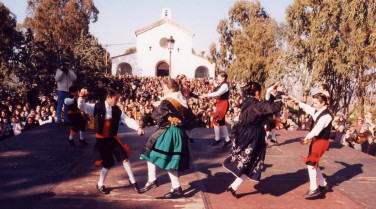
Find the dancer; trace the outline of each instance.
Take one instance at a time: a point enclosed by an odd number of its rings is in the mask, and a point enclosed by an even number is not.
[[[194,86],[190,85],[188,87],[187,77],[183,74],[182,74],[177,77],[178,79],[181,92],[188,102],[191,97],[195,98],[199,98],[199,96],[193,93],[194,89]],[[189,141],[192,143],[194,143],[194,142],[191,131],[192,133],[193,126],[192,129],[186,130],[186,132],[188,136]],[[189,105],[188,103],[188,108],[190,108]]]
[[[189,168],[190,152],[189,153],[188,137],[185,132],[185,129],[190,127],[194,121],[190,118],[194,115],[189,109],[185,98],[179,90],[178,83],[174,80],[168,79],[163,81],[163,92],[165,96],[161,100],[161,101],[154,104],[157,107],[152,112],[150,116],[157,122],[158,128],[154,134],[150,137],[143,150],[141,157],[147,161],[148,171],[148,181],[145,186],[141,189],[142,193],[159,186],[156,179],[156,167],[167,170],[171,181],[172,186],[171,190],[162,197],[162,199],[176,198],[183,197],[184,194],[180,185],[177,171],[183,171]]]
[[[274,114],[270,114],[268,118],[269,119],[265,121],[265,125],[264,126],[266,130],[266,139],[268,139],[270,135],[270,138],[271,136],[270,142],[277,145],[278,143],[275,132],[276,130],[276,122],[274,118]],[[279,82],[277,82],[267,89],[265,97],[265,100],[269,101],[269,103],[273,103],[275,98],[274,95],[276,95],[277,91],[277,87],[280,85]]]
[[[230,154],[225,160],[223,164],[224,168],[228,169],[236,178],[234,182],[225,190],[237,198],[239,197],[236,192],[241,183],[247,178],[259,182],[263,168],[266,151],[265,130],[262,124],[266,120],[268,120],[268,115],[277,113],[281,108],[282,104],[281,97],[283,91],[282,87],[278,87],[274,102],[270,103],[267,101],[260,101],[261,93],[261,87],[259,83],[255,82],[249,82],[246,87],[246,93],[249,94],[249,98],[243,103],[241,113],[239,117],[239,124],[235,131],[235,139],[232,146]]]
[[[96,145],[99,151],[100,156],[102,160],[103,167],[101,171],[99,180],[96,187],[99,192],[103,194],[109,194],[111,190],[105,188],[104,181],[114,163],[113,155],[115,155],[117,161],[122,161],[124,167],[129,177],[129,182],[133,187],[135,191],[139,193],[139,187],[134,177],[126,150],[128,147],[122,144],[117,135],[119,123],[121,122],[131,128],[138,131],[138,135],[143,135],[144,131],[138,124],[136,121],[126,116],[117,105],[120,98],[119,87],[112,83],[107,89],[106,101],[93,104],[84,102],[83,98],[87,93],[86,89],[81,90],[78,102],[80,109],[89,114],[94,116],[95,120],[95,131],[97,140]]]
[[[110,82],[108,78],[107,77],[103,77],[99,79],[97,83],[97,87],[98,87],[95,91],[93,97],[94,100],[97,101],[102,102],[106,100],[106,93],[107,93],[106,89],[109,82]]]
[[[299,107],[303,109],[308,114],[312,115],[314,121],[314,125],[311,131],[307,135],[301,142],[303,144],[307,144],[310,140],[311,142],[309,149],[309,153],[307,158],[303,158],[307,166],[310,182],[310,187],[308,191],[304,194],[304,198],[309,198],[315,196],[319,194],[324,190],[328,188],[327,184],[318,165],[320,159],[328,148],[329,144],[329,140],[332,120],[331,114],[328,108],[328,96],[322,93],[318,93],[313,96],[313,107],[306,104],[295,99],[295,103],[299,104]],[[316,175],[319,179],[319,186],[317,186],[316,179]]]
[[[229,94],[229,87],[227,83],[226,83],[228,75],[223,71],[222,71],[218,73],[217,79],[219,83],[219,84],[214,90],[214,92],[207,94],[203,94],[203,97],[216,97],[216,111],[210,116],[213,117],[213,125],[215,134],[215,138],[211,146],[215,146],[220,143],[220,130],[222,130],[222,132],[225,138],[225,141],[222,147],[227,147],[231,142],[225,122],[225,116],[229,108],[229,102],[228,104]]]
[[[70,96],[67,98],[65,98],[64,103],[67,107],[68,111],[68,117],[72,124],[72,127],[70,131],[70,137],[69,135],[68,141],[71,146],[75,146],[74,137],[79,130],[80,137],[79,135],[79,142],[85,145],[87,145],[88,144],[84,136],[84,132],[86,131],[86,122],[87,122],[86,118],[78,107],[77,98],[78,100],[79,94],[79,90],[77,86],[70,86],[69,89]]]

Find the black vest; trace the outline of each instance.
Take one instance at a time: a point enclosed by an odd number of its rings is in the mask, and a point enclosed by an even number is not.
[[[103,134],[102,133],[104,127],[106,111],[105,102],[100,102],[95,104],[94,111],[94,119],[95,133],[99,134]],[[116,136],[118,131],[119,124],[122,112],[119,107],[116,105],[112,107],[112,115],[110,131],[110,135],[112,136]]]
[[[229,96],[229,90],[220,96],[216,97],[216,99],[221,100],[228,100]],[[219,88],[220,90],[220,87],[224,84],[225,84],[229,85],[225,82],[222,83],[215,88],[214,91],[215,93]],[[229,89],[229,86],[228,87]]]
[[[74,95],[73,97],[72,95],[68,97],[74,100],[73,104],[69,105],[67,105],[68,112],[69,111],[75,111],[79,108],[78,107],[77,99],[74,99]]]
[[[322,130],[316,138],[319,139],[324,139],[328,140],[330,136],[330,133],[332,125],[332,121],[330,121],[329,125]],[[324,109],[316,119],[315,123],[317,123],[322,116],[327,115],[331,115],[330,111],[327,109],[325,109],[325,111]]]
[[[39,118],[43,121],[47,121],[49,118],[49,116],[42,116]]]

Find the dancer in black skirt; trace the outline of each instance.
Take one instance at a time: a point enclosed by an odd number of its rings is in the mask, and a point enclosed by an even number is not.
[[[280,111],[282,104],[281,96],[283,91],[283,87],[278,87],[273,103],[266,101],[260,101],[261,91],[261,87],[259,83],[255,82],[250,82],[246,88],[246,93],[249,94],[249,98],[243,103],[241,113],[239,117],[239,125],[235,132],[235,139],[232,145],[230,154],[224,161],[223,166],[235,175],[236,179],[226,190],[234,196],[238,198],[236,191],[242,182],[247,178],[251,180],[258,181],[260,180],[261,174],[263,168],[266,151],[265,130],[262,124],[267,119],[269,114],[274,114]]]

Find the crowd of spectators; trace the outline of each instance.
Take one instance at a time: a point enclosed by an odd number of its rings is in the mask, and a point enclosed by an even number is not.
[[[23,93],[11,94],[1,90],[0,121],[0,138],[5,138],[13,135],[17,135],[31,128],[48,123],[52,123],[57,121],[56,107],[57,101],[51,96],[46,96],[32,108]],[[92,89],[91,94],[88,99],[93,102],[98,101],[103,95],[103,87],[111,81],[122,84],[122,94],[119,105],[124,112],[130,117],[136,120],[140,120],[145,115],[149,113],[153,110],[153,103],[159,100],[163,96],[162,86],[160,77],[139,77],[131,75],[119,75],[117,76],[109,76],[99,79],[99,85],[95,84],[87,88]],[[365,117],[359,117],[356,123],[351,123],[343,114],[339,114],[333,118],[333,125],[332,138],[335,142],[367,153],[375,156],[376,148],[374,140],[374,132],[375,126],[372,120],[372,116],[369,112]],[[210,116],[215,110],[215,98],[204,98],[199,96],[207,93],[212,92],[215,86],[215,80],[210,78],[197,78],[188,80],[188,85],[191,91],[191,95],[187,101],[194,114],[198,117],[199,121],[198,127],[212,128],[212,120]],[[276,129],[283,130],[309,130],[312,125],[312,118],[305,114],[285,106],[280,113],[275,115]],[[246,83],[246,81],[234,81],[228,80],[230,92],[229,103],[229,109],[226,116],[226,123],[229,128],[234,128],[238,122],[243,100],[242,88]]]
[[[15,93],[1,89],[0,92],[1,103],[0,104],[0,140],[7,138],[14,135],[18,135],[21,133],[38,126],[47,123],[51,123],[56,121],[56,100],[51,96],[46,96],[43,101],[39,101],[35,106],[31,106],[29,101],[27,101],[27,96],[22,92]]]
[[[376,156],[376,150],[375,135],[374,131],[376,126],[372,120],[372,116],[371,112],[365,113],[365,117],[361,116],[358,117],[357,120],[352,123],[350,120],[347,120],[347,117],[342,114],[338,114],[334,119],[332,125],[332,138],[335,143],[342,144],[343,146],[347,146],[356,150],[358,150],[373,156]]]

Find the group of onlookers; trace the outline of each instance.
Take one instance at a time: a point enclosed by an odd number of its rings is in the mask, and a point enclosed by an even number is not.
[[[12,93],[1,89],[0,92],[1,101],[0,106],[0,140],[14,135],[18,135],[23,132],[43,124],[47,123],[51,123],[56,121],[56,101],[50,96],[45,97],[44,100],[39,102],[35,107],[31,107],[30,103],[27,101],[26,96],[23,92],[17,93]]]
[[[25,94],[21,92],[14,94],[1,90],[0,94],[1,98],[0,111],[0,139],[19,134],[22,132],[37,126],[58,121],[56,108],[58,103],[53,96],[45,96],[35,107],[31,107]],[[162,86],[160,77],[139,77],[131,75],[119,75],[117,76],[107,76],[99,79],[98,84],[93,84],[91,89],[95,89],[89,99],[94,102],[104,96],[105,91],[103,91],[110,82],[122,83],[122,96],[119,104],[122,110],[130,117],[139,120],[145,115],[149,113],[153,110],[153,103],[159,100],[163,95]],[[373,122],[371,113],[367,113],[364,117],[359,117],[356,122],[352,123],[342,114],[335,116],[333,122],[332,139],[337,143],[362,151],[371,155],[376,155],[376,148],[374,135],[375,125]],[[212,128],[212,119],[210,115],[215,111],[215,98],[204,98],[200,96],[213,90],[216,80],[208,78],[197,78],[188,80],[191,93],[187,101],[192,111],[199,119],[199,123],[198,127]],[[309,130],[312,125],[312,119],[306,115],[295,112],[291,112],[288,107],[283,107],[280,113],[274,116],[277,130]],[[229,109],[226,116],[226,123],[229,128],[234,128],[238,123],[243,101],[242,87],[246,84],[246,81],[233,81],[229,80],[228,83],[231,93],[229,99]],[[62,119],[64,122],[64,111],[62,111]]]
[[[334,118],[332,126],[333,128],[333,140],[337,143],[350,147],[376,157],[376,150],[375,135],[374,131],[376,126],[372,120],[372,115],[369,111],[364,117],[360,116],[352,123],[346,119],[344,115],[340,114]]]

